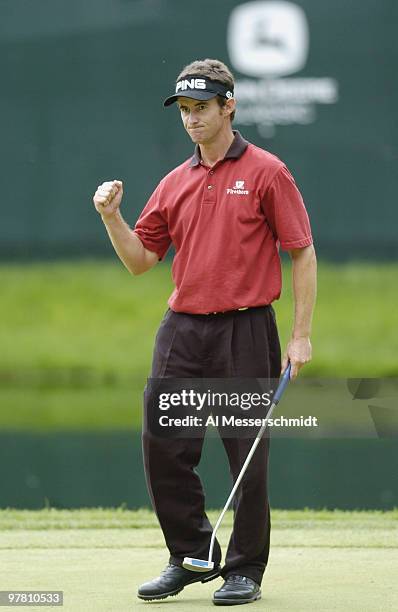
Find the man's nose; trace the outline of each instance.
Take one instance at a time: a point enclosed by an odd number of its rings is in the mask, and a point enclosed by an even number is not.
[[[198,121],[198,116],[195,110],[191,110],[188,116],[188,125],[193,125],[197,123]]]

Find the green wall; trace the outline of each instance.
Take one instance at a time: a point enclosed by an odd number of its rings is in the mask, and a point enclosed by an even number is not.
[[[151,506],[146,489],[141,452],[141,438],[139,432],[75,433],[34,434],[9,431],[0,433],[0,507],[35,509],[49,505],[56,508],[103,507],[114,507],[125,503],[131,508]],[[290,508],[391,509],[398,506],[398,482],[395,472],[397,449],[397,439],[305,440],[276,438],[271,441],[270,486],[271,505],[276,508]],[[206,492],[206,504],[208,508],[223,507],[231,487],[226,456],[219,439],[206,438],[199,470]]]
[[[0,104],[1,129],[2,215],[0,226],[0,256],[6,259],[106,254],[112,252],[100,221],[92,208],[91,199],[98,182],[118,177],[125,181],[124,215],[133,224],[153,188],[164,174],[191,154],[192,146],[184,134],[175,108],[163,109],[161,101],[171,91],[174,78],[183,65],[195,58],[218,57],[232,66],[242,94],[241,107],[243,112],[246,84],[267,87],[273,84],[297,87],[303,78],[304,97],[308,96],[308,78],[318,86],[321,79],[330,79],[335,88],[335,102],[301,103],[296,94],[290,102],[284,93],[279,102],[268,95],[262,102],[256,99],[251,112],[261,112],[271,103],[270,113],[286,110],[287,114],[302,110],[310,123],[262,124],[236,122],[236,126],[249,139],[279,155],[292,170],[310,211],[318,252],[326,258],[395,258],[398,254],[396,231],[398,213],[395,204],[398,182],[396,167],[398,152],[397,124],[393,117],[398,106],[398,83],[396,77],[398,45],[395,29],[398,17],[398,4],[390,0],[377,0],[321,2],[314,0],[300,0],[294,5],[303,8],[309,35],[308,55],[302,68],[285,75],[249,75],[234,66],[228,41],[232,11],[246,2],[203,0],[199,6],[179,0],[137,0],[110,2],[106,0],[36,0],[2,0],[0,7],[0,69],[3,76]],[[266,17],[258,22],[258,41],[272,37]],[[242,20],[242,36],[248,30]]]

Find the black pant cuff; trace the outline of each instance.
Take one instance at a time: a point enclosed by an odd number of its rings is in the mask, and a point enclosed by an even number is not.
[[[260,587],[263,579],[263,574],[249,569],[242,568],[238,568],[231,570],[226,570],[224,567],[221,571],[221,576],[225,581],[229,576],[234,575],[238,575],[247,577],[251,579],[256,582]]]

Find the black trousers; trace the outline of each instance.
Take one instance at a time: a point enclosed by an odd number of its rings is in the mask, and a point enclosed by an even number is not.
[[[212,315],[194,315],[167,311],[162,321],[156,337],[151,377],[196,378],[225,378],[230,377],[279,378],[281,364],[280,347],[274,312],[271,305],[244,310]],[[170,562],[181,566],[184,556],[207,560],[212,529],[205,511],[203,487],[195,468],[200,461],[203,439],[164,438],[152,435],[144,413],[143,442],[143,457],[148,490],[170,553]],[[236,573],[249,577],[260,584],[268,561],[270,541],[270,517],[267,480],[269,448],[269,437],[264,437],[260,442],[236,494],[234,502],[234,524],[222,572],[223,577]],[[226,438],[222,439],[228,457],[232,479],[235,481],[253,442],[253,438]],[[221,548],[216,540],[212,559],[217,565],[221,560]],[[144,395],[144,411],[149,406],[147,389]]]

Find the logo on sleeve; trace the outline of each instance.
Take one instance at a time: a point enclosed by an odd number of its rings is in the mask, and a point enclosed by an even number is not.
[[[249,194],[249,190],[245,189],[245,181],[243,180],[237,180],[236,179],[235,184],[232,188],[227,188],[226,192],[228,193],[226,194],[241,195],[247,195]]]

